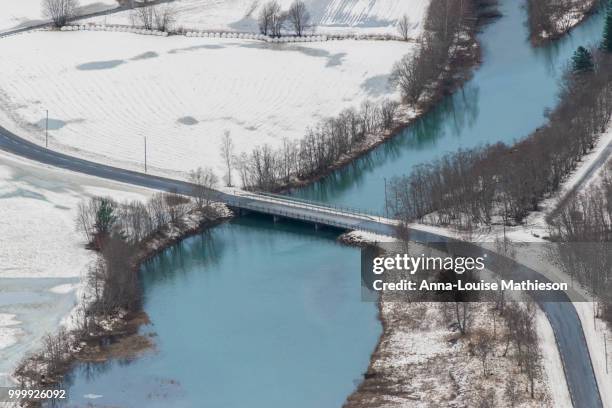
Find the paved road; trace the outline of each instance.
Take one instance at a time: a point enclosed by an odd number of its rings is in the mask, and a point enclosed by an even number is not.
[[[547,316],[553,330],[562,361],[566,379],[574,408],[599,408],[603,407],[600,395],[583,329],[575,308],[565,292],[556,292],[536,295],[535,300]],[[486,254],[489,266],[502,258],[499,254],[482,248],[482,247],[421,231],[412,230],[410,238],[415,241],[432,243],[436,247],[445,247],[444,242],[449,242],[453,252],[466,256],[480,256],[480,254]],[[512,261],[512,276],[506,276],[502,273],[502,277],[520,280],[537,280],[544,283],[550,282],[550,280],[538,272],[515,261]]]
[[[585,186],[595,174],[612,156],[612,139],[605,148],[600,153],[596,159],[592,162],[587,170],[574,185],[563,197],[552,212],[547,216],[547,220],[550,222],[566,205],[569,200],[578,192],[583,190]]]
[[[536,299],[546,314],[552,326],[562,358],[569,390],[576,408],[601,408],[602,404],[582,326],[575,309],[565,294],[561,294],[559,299],[566,302],[551,302],[546,299]],[[285,198],[243,193],[232,194],[216,192],[216,198],[234,207],[254,211],[348,229],[364,230],[391,236],[397,235],[395,229],[377,217],[364,214],[356,214],[312,203],[305,203]],[[0,149],[38,162],[77,172],[143,187],[166,191],[174,191],[191,196],[194,187],[186,182],[139,173],[92,162],[49,150],[23,139],[0,126]],[[411,230],[411,239],[436,245],[447,245],[458,241],[423,231]],[[515,262],[516,273],[523,279],[535,279],[544,282],[550,281],[538,272]],[[487,253],[488,258],[495,261],[500,255],[476,246],[463,243],[462,248],[473,253]]]

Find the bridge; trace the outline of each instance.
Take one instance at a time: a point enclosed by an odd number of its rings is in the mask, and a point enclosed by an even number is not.
[[[212,190],[209,195],[214,200],[225,203],[234,210],[267,214],[276,219],[282,218],[311,223],[316,227],[325,226],[347,230],[358,230],[391,236],[395,235],[392,221],[375,214],[360,210],[317,203],[290,197],[264,193],[252,193],[237,189],[226,189],[222,191]],[[19,137],[0,126],[0,149],[25,158],[45,164],[115,181],[162,191],[175,192],[192,197],[197,186],[189,182],[142,173],[110,166],[66,155],[43,147]]]
[[[276,221],[282,218],[314,224],[315,229],[321,226],[331,227],[349,231],[353,230],[370,232],[390,236],[395,236],[394,222],[375,213],[362,210],[313,202],[294,197],[277,195],[266,193],[253,193],[240,190],[234,190],[217,194],[217,200],[223,202],[240,213],[247,212],[253,212],[270,215]]]
[[[347,230],[358,230],[391,236],[396,235],[392,220],[385,219],[379,216],[361,211],[331,206],[278,195],[249,193],[238,190],[211,191],[214,199],[225,203],[239,212],[249,211],[295,220]],[[574,406],[599,408],[603,406],[581,322],[573,305],[568,298],[561,302],[538,302],[551,324],[561,357],[570,394]],[[44,164],[111,180],[152,189],[175,192],[186,195],[193,195],[195,185],[185,182],[131,171],[85,160],[50,150],[23,139],[0,126],[0,150]],[[416,229],[410,229],[410,240],[426,243],[441,243],[453,241],[453,239]],[[518,273],[523,276],[545,282],[550,281],[540,273],[513,260]],[[500,255],[490,251],[486,251],[491,261]]]

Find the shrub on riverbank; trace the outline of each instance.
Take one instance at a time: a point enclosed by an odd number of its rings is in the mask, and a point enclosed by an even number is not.
[[[98,251],[98,258],[89,268],[81,307],[74,313],[71,331],[61,329],[57,334],[46,337],[41,351],[23,360],[14,373],[22,384],[31,388],[39,388],[60,383],[64,375],[76,360],[97,361],[118,352],[125,354],[130,351],[116,350],[106,353],[105,346],[115,341],[138,336],[138,326],[147,320],[142,315],[142,297],[138,274],[140,263],[183,238],[198,232],[207,225],[211,225],[232,215],[224,204],[195,200],[172,193],[156,193],[146,204],[138,201],[118,203],[110,198],[94,197],[78,206],[77,227],[87,240],[89,247]],[[128,349],[139,350],[134,344],[143,346],[151,343],[147,338],[127,340]],[[194,184],[194,195],[198,194],[198,186]],[[40,406],[36,401],[27,406]],[[114,348],[122,348],[121,343]]]
[[[573,194],[551,220],[551,237],[559,243],[558,249],[550,254],[551,259],[569,276],[583,285],[601,301],[596,313],[612,324],[612,303],[609,298],[612,291],[612,161],[608,161],[606,173],[605,171],[600,183],[592,186],[582,193],[578,194]]]
[[[599,0],[528,0],[527,4],[528,14],[528,22],[530,30],[530,36],[533,43],[538,44],[542,43],[547,40],[553,40],[560,37],[579,23],[599,6]]]
[[[298,142],[285,141],[283,147],[275,150],[267,145],[257,147],[249,154],[243,154],[233,162],[239,163],[238,169],[243,187],[249,189],[276,190],[315,179],[375,146],[386,137],[393,134],[402,123],[398,114],[401,108],[398,102],[387,99],[378,104],[367,101],[362,104],[359,110],[347,109],[336,117],[324,119],[308,131],[307,135]],[[478,59],[478,48],[473,40],[474,28],[483,21],[499,15],[495,10],[496,0],[433,0],[429,7],[425,22],[425,31],[420,39],[416,51],[406,56],[396,65],[391,82],[400,89],[404,101],[410,110],[424,111],[443,95],[449,92],[467,76],[465,69],[472,66]]]

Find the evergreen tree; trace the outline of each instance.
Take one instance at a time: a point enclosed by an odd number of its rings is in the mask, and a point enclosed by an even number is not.
[[[575,52],[572,58],[573,64],[573,69],[574,73],[582,73],[594,70],[593,58],[591,52],[584,47],[580,45]]]
[[[105,198],[101,198],[99,204],[98,211],[97,209],[95,224],[94,226],[98,235],[101,236],[107,236],[110,232],[116,220],[114,204],[111,200]]]
[[[604,29],[603,35],[602,48],[608,52],[612,52],[612,0],[608,5],[606,13]]]

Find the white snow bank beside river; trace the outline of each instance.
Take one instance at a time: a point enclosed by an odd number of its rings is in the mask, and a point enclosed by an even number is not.
[[[38,347],[43,334],[57,329],[58,325],[76,304],[80,279],[94,255],[84,248],[84,240],[75,230],[76,205],[83,199],[95,195],[108,195],[118,200],[129,199],[146,199],[150,193],[146,190],[131,187],[36,164],[3,153],[0,157],[0,235],[3,239],[0,248],[0,387],[4,384],[16,364],[24,354]]]
[[[144,137],[147,136],[149,171],[180,177],[199,166],[211,166],[221,177],[225,168],[221,159],[220,142],[225,130],[230,131],[238,153],[251,151],[254,146],[267,143],[275,147],[281,146],[284,138],[301,139],[320,119],[335,115],[345,108],[359,106],[364,99],[376,101],[388,96],[399,97],[387,84],[393,64],[412,49],[411,43],[395,41],[336,41],[302,44],[268,44],[253,40],[190,38],[178,36],[163,38],[113,32],[38,32],[0,40],[0,107],[0,124],[37,143],[44,143],[46,110],[49,110],[49,147],[90,159],[142,171],[144,158]]]

